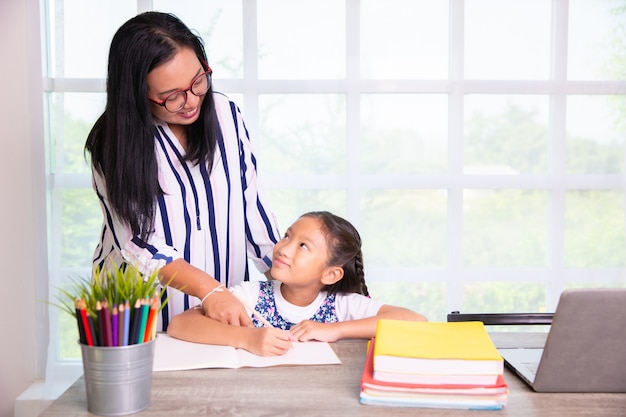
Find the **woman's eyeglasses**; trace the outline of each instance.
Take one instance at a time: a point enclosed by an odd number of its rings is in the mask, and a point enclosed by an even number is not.
[[[151,102],[164,107],[168,111],[174,113],[180,111],[185,105],[187,101],[187,92],[189,91],[196,96],[201,96],[207,93],[207,92],[211,86],[211,77],[212,71],[210,68],[205,72],[200,74],[194,78],[189,87],[183,90],[177,90],[168,95],[164,100],[160,101],[148,98]]]

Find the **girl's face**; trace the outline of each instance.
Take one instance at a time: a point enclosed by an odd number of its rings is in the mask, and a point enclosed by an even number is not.
[[[164,107],[151,101],[163,102],[172,92],[188,90],[193,82],[205,70],[192,49],[188,48],[183,48],[170,60],[153,69],[147,76],[147,95],[150,100],[151,110],[155,118],[159,119],[169,124],[172,128],[191,124],[199,118],[201,105],[206,95],[196,96],[190,90],[186,91],[187,101],[181,109],[175,112],[170,112]]]
[[[271,273],[274,278],[292,287],[301,287],[314,288],[318,291],[326,284],[322,281],[326,271],[332,269],[327,265],[329,258],[329,250],[326,239],[321,231],[320,220],[309,217],[301,217],[287,230],[284,236],[275,246],[273,252],[273,261]]]

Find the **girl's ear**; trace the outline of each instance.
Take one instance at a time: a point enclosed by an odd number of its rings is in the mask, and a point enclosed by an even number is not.
[[[322,284],[327,285],[331,285],[337,282],[343,278],[344,272],[343,268],[336,266],[331,267],[327,267],[323,273],[321,279]]]

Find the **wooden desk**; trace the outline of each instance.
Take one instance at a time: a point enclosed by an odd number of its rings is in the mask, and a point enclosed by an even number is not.
[[[550,417],[586,417],[626,416],[626,394],[541,394],[533,392],[520,380],[507,370],[504,376],[510,387],[507,407],[498,411],[478,411],[414,408],[397,408],[363,405],[359,404],[359,384],[365,358],[365,340],[345,340],[331,344],[343,364],[338,365],[231,369],[212,369],[154,373],[151,406],[137,415],[144,417],[167,417],[204,415],[219,416],[339,416],[343,417],[366,416],[433,416],[450,417],[479,416]],[[82,417],[91,415],[87,410],[84,382],[81,378],[42,413],[41,417]],[[510,334],[493,334],[492,338],[497,346],[509,345],[513,337],[519,338]]]

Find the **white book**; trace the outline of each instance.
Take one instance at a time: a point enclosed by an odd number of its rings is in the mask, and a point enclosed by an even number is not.
[[[342,364],[339,359],[328,343],[315,341],[307,342],[294,342],[292,348],[282,356],[259,356],[242,349],[226,346],[204,344],[188,342],[173,338],[164,333],[159,333],[156,338],[153,371],[169,371],[210,368],[267,367],[285,365],[311,365]]]

